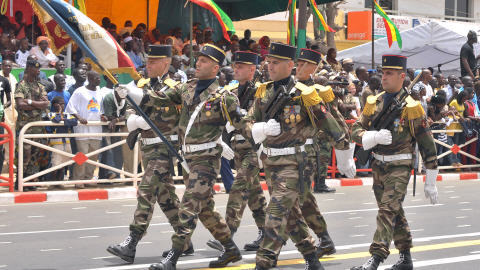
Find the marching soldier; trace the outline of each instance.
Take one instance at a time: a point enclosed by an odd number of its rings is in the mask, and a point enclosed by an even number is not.
[[[393,55],[384,55],[382,59],[383,67],[382,86],[385,91],[377,95],[368,97],[362,114],[353,127],[352,136],[355,142],[362,144],[365,150],[372,150],[374,159],[372,164],[373,182],[373,189],[379,210],[377,216],[377,227],[369,251],[372,256],[364,265],[350,268],[354,270],[376,270],[381,262],[388,258],[390,244],[393,238],[395,246],[400,252],[400,259],[390,270],[404,270],[413,269],[411,254],[412,238],[406,217],[402,207],[415,158],[413,154],[415,149],[415,142],[418,143],[419,151],[427,169],[424,189],[425,195],[433,204],[437,203],[437,196],[436,179],[438,172],[436,150],[434,140],[428,126],[425,113],[420,103],[414,100],[403,86],[405,77],[407,58],[403,56]]]
[[[141,238],[145,235],[154,210],[155,203],[157,202],[176,232],[179,226],[178,209],[180,202],[175,192],[175,188],[172,176],[174,171],[172,157],[164,143],[155,134],[143,118],[137,115],[130,115],[127,121],[127,127],[130,132],[129,139],[134,144],[139,133],[141,133],[143,163],[145,167],[145,173],[138,187],[137,196],[137,208],[134,214],[134,219],[130,227],[130,235],[120,244],[108,246],[107,251],[130,263],[134,261],[137,245]],[[143,87],[143,91],[130,91],[129,95],[139,104],[141,108],[172,144],[178,141],[176,130],[180,114],[178,108],[173,105],[160,107],[153,104],[154,98],[167,89],[175,89],[179,87],[178,83],[168,78],[167,72],[171,62],[171,45],[151,45],[147,63],[147,69],[150,79]],[[184,254],[193,254],[193,245],[188,241],[183,250]],[[126,88],[118,87],[117,92],[121,97],[125,97],[128,91]]]
[[[256,91],[254,105],[245,119],[246,129],[251,135],[256,144],[264,143],[261,155],[266,173],[271,179],[271,198],[267,210],[267,216],[265,226],[265,237],[257,251],[256,262],[256,269],[268,269],[276,264],[276,260],[282,246],[288,238],[288,234],[304,257],[306,262],[307,269],[324,269],[317,258],[313,239],[308,232],[308,228],[300,211],[300,205],[303,201],[303,191],[307,185],[304,179],[305,153],[305,142],[312,134],[311,127],[323,130],[341,147],[348,145],[345,140],[345,134],[324,106],[315,89],[301,84],[295,83],[290,75],[293,68],[296,48],[288,45],[277,43],[272,43],[267,56],[269,76],[275,81],[260,85]],[[286,231],[287,224],[293,218],[297,224],[292,230]]]
[[[219,68],[225,57],[225,53],[216,46],[206,44],[201,50],[196,65],[196,76],[199,80],[193,80],[179,88],[169,89],[161,93],[161,97],[154,101],[154,106],[182,106],[178,128],[183,152],[190,171],[188,183],[179,208],[179,228],[172,237],[172,248],[167,257],[160,262],[150,266],[151,270],[176,269],[176,264],[186,242],[190,239],[199,218],[203,224],[222,245],[225,250],[217,261],[210,261],[209,268],[225,267],[228,263],[237,261],[242,258],[239,250],[232,239],[230,230],[225,220],[214,208],[213,187],[220,169],[220,157],[223,156],[228,159],[232,159],[234,155],[233,151],[222,141],[221,135],[225,128],[227,121],[232,125],[238,125],[240,121],[239,105],[237,97],[228,91],[220,90],[218,81],[216,78]]]
[[[234,133],[232,145],[235,152],[235,164],[237,168],[237,174],[230,191],[226,211],[226,221],[232,233],[235,233],[240,225],[242,216],[247,203],[251,211],[259,232],[257,239],[251,243],[245,244],[244,249],[248,251],[256,251],[264,237],[264,228],[266,212],[266,200],[259,179],[259,170],[258,159],[252,142],[243,137],[237,129]],[[232,86],[226,86],[226,89],[232,92],[238,96],[240,102],[240,106],[245,114],[253,104],[255,89],[254,75],[260,73],[256,73],[256,65],[258,61],[258,55],[254,53],[239,51],[234,53],[234,78],[239,83]],[[215,249],[222,251],[222,246],[218,241],[212,240],[208,240],[207,245]]]

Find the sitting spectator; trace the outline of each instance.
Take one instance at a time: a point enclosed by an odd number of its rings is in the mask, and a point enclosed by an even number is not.
[[[453,111],[453,115],[451,117],[455,122],[448,126],[446,130],[462,130],[462,125],[458,122],[463,122],[464,120],[465,107],[464,104],[468,98],[467,91],[461,91],[456,97],[456,98],[451,101],[449,105],[451,110]],[[447,132],[448,137],[447,137],[449,145],[459,145],[463,143],[465,137],[463,132]],[[461,166],[459,154],[452,153],[450,156],[450,164],[455,167]]]
[[[337,52],[335,48],[330,48],[329,50],[328,48],[326,59],[327,63],[331,66],[332,70],[336,72],[340,72],[342,69],[342,67],[340,63],[336,60]]]
[[[14,43],[15,38],[12,40],[9,36],[9,34],[4,32],[0,37],[0,53],[2,57],[2,60],[11,60],[13,61],[15,59],[16,47]]]
[[[182,60],[181,62],[181,57],[178,55],[173,55],[172,58],[171,66],[174,68],[175,72],[175,73],[179,75],[181,79],[180,81],[184,84],[187,80],[187,76],[184,71],[181,70]]]
[[[59,123],[64,120],[64,126],[51,126],[46,128],[48,133],[63,133],[61,134],[71,133],[71,128],[77,125],[77,119],[71,115],[65,113],[65,103],[64,99],[60,96],[55,96],[51,101],[51,111],[49,114],[49,119],[54,123]],[[72,153],[70,142],[70,138],[49,138],[49,144],[52,148],[69,153]],[[53,152],[51,158],[51,166],[54,167],[61,164],[71,160],[71,158],[67,156],[57,153]],[[65,168],[61,168],[51,173],[51,181],[60,181],[64,180],[65,174]],[[57,74],[59,77],[61,77],[61,74]],[[53,186],[56,187],[63,187],[61,186]]]
[[[260,54],[262,58],[263,60],[265,56],[268,52],[270,44],[270,38],[267,36],[262,36],[258,42],[260,46]]]
[[[37,39],[37,46],[33,47],[30,51],[30,54],[35,55],[37,58],[42,68],[46,68],[51,66],[53,67],[59,59],[58,58],[52,51],[49,47],[49,40],[47,37],[43,36],[39,36]]]
[[[130,36],[129,36],[124,39],[125,46],[125,50],[127,54],[130,58],[135,66],[136,69],[143,68],[145,65],[140,54],[140,49],[137,42]]]
[[[187,79],[190,80],[194,79],[195,75],[195,68],[188,68],[186,71]]]
[[[28,38],[30,44],[34,44],[34,43],[37,38],[38,37],[42,35],[42,31],[39,25],[39,20],[37,15],[34,15],[33,17],[32,24],[28,25],[25,30],[26,37]]]
[[[55,97],[59,97],[63,98],[64,102],[64,105],[68,105],[69,100],[71,96],[69,92],[65,90],[66,81],[65,76],[65,75],[58,73],[54,75],[55,90],[48,93],[48,99],[51,103]]]
[[[75,80],[73,77],[73,76],[65,74],[65,72],[66,66],[64,61],[62,60],[60,60],[55,64],[56,74],[61,74],[65,76],[65,80],[66,84],[65,85],[65,89],[69,89],[71,86],[75,84]],[[55,83],[54,78],[54,77],[55,74],[48,77],[49,80]]]
[[[25,21],[24,20],[22,11],[18,10],[15,13],[15,19],[16,25],[13,26],[15,26],[15,30],[14,34],[17,39],[22,39],[26,37],[25,33],[26,25]]]
[[[28,40],[27,38],[24,38],[20,40],[19,44],[19,48],[16,53],[15,56],[15,61],[17,65],[23,68],[25,68],[28,56],[30,55]]]

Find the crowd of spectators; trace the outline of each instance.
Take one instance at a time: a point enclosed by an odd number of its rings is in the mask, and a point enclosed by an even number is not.
[[[82,56],[80,49],[73,53],[71,75],[66,74],[65,53],[55,55],[49,45],[49,39],[43,35],[36,18],[31,25],[24,25],[21,12],[16,12],[14,23],[0,15],[0,52],[2,64],[0,74],[0,99],[2,107],[7,108],[15,99],[18,116],[16,133],[27,123],[33,121],[47,120],[57,123],[63,121],[64,126],[32,129],[31,132],[68,133],[92,133],[91,137],[49,139],[48,144],[55,148],[72,153],[82,152],[87,153],[119,141],[120,137],[101,137],[93,133],[125,132],[125,128],[115,124],[123,122],[131,110],[126,102],[113,91],[113,84],[105,77],[106,85],[101,88],[101,77]],[[120,30],[109,18],[103,18],[102,25],[126,51],[140,74],[145,74],[148,44],[171,44],[174,49],[169,75],[172,79],[182,82],[193,79],[196,73],[190,55],[196,56],[204,44],[211,43],[225,49],[226,57],[218,76],[221,87],[233,82],[232,56],[237,51],[251,51],[260,54],[262,61],[258,66],[260,76],[258,82],[270,81],[267,66],[263,61],[270,44],[270,37],[264,36],[257,41],[252,39],[250,30],[246,30],[241,39],[236,35],[231,35],[231,43],[223,39],[213,42],[213,29],[194,23],[192,43],[189,37],[184,38],[181,28],[172,29],[167,33],[162,33],[156,28],[148,32],[145,24],[141,23],[134,28],[131,21],[126,21]],[[433,135],[443,144],[437,144],[438,155],[448,150],[447,145],[460,145],[477,136],[479,123],[480,81],[467,75],[460,78],[454,75],[444,76],[440,69],[426,68],[421,70],[408,69],[405,88],[419,75],[420,80],[411,88],[411,95],[422,103],[432,130],[447,130]],[[345,119],[353,121],[359,117],[368,96],[381,93],[382,68],[370,69],[356,65],[352,59],[337,59],[335,47],[323,53],[318,43],[307,41],[307,48],[320,51],[325,57],[313,78],[319,85],[332,85],[339,108]],[[76,164],[67,170],[61,169],[37,180],[50,180],[111,179],[119,177],[118,173],[101,168],[96,175],[94,165],[86,164],[80,165]],[[46,168],[55,166],[69,159],[55,153],[49,154],[32,146],[24,148],[29,157],[38,156],[24,159],[25,177]],[[126,147],[116,147],[88,159],[132,172],[132,152]],[[455,152],[440,159],[440,165],[457,167],[467,164],[476,164],[476,161]],[[479,148],[475,142],[461,149],[477,157]],[[109,122],[104,127],[84,125],[92,121]],[[26,68],[17,78],[11,74],[12,68]],[[55,68],[55,74],[47,77],[41,68]],[[459,129],[463,132],[452,132]]]

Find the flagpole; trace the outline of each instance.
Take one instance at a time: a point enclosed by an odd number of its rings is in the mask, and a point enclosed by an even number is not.
[[[72,69],[71,71],[72,65],[72,46],[71,41],[67,47],[66,58],[66,67],[69,68],[71,73],[72,73]],[[69,4],[73,6],[73,0],[69,0]]]
[[[371,9],[372,16],[371,14],[372,20],[371,37],[372,56],[371,57],[371,68],[374,69],[375,69],[375,61],[374,56],[375,58],[374,38],[374,23],[375,25],[374,16],[375,12],[374,5],[374,0],[372,0],[372,5]]]
[[[193,66],[193,30],[193,3],[190,3],[189,14],[190,12],[190,57],[189,55],[190,59],[189,67],[192,68]],[[187,0],[187,4],[189,1]]]

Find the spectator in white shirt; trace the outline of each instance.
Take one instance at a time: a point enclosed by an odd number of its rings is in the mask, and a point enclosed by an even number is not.
[[[419,84],[425,88],[425,92],[426,92],[425,96],[421,97],[424,99],[424,102],[430,102],[431,97],[434,95],[433,89],[431,85],[430,86],[430,81],[433,79],[432,74],[430,70],[428,69],[424,69],[423,71],[422,69],[421,81],[417,84]]]
[[[39,62],[42,68],[47,68],[51,66],[55,66],[55,63],[59,60],[58,58],[49,47],[49,40],[47,37],[43,36],[39,36],[37,39],[37,46],[33,47],[30,51],[30,54],[36,55]]]
[[[65,74],[65,72],[66,66],[64,61],[63,60],[59,60],[56,64],[55,66],[56,70],[56,74],[62,74],[65,75],[65,79],[66,83],[65,88],[66,89],[68,90],[71,86],[75,84],[75,80],[73,77],[73,76]],[[47,78],[54,83],[54,76],[55,74],[54,74],[50,76]]]
[[[17,65],[23,68],[27,67],[26,66],[27,59],[30,54],[28,40],[27,38],[24,38],[20,40],[19,46],[19,50],[16,52],[15,57],[15,61]]]
[[[447,103],[448,105],[454,95],[458,92],[458,90],[455,86],[458,82],[458,78],[454,75],[449,75],[447,79],[448,83],[444,89],[446,93],[446,97]]]
[[[185,72],[181,70],[182,61],[180,56],[176,55],[173,55],[172,58],[171,66],[175,69],[175,73],[177,73],[181,78],[181,82],[183,83],[187,82],[187,76]]]

